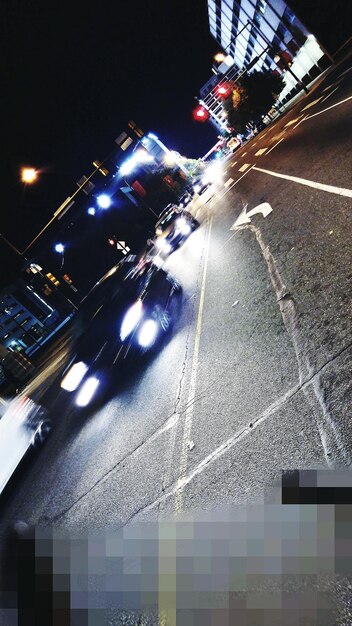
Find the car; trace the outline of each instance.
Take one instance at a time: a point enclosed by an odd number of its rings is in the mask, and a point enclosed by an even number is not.
[[[181,286],[171,275],[156,264],[151,256],[138,257],[131,255],[115,266],[98,282],[83,300],[74,320],[74,343],[72,351],[73,357],[63,373],[61,388],[66,392],[74,395],[74,404],[78,407],[88,407],[109,383],[114,371],[131,365],[156,348],[171,330],[179,315],[182,292]]]
[[[194,181],[193,188],[195,194],[201,195],[206,192],[209,187],[210,187],[212,183],[206,176],[201,176],[203,177],[199,177]]]
[[[181,208],[185,208],[193,199],[193,196],[191,192],[187,191],[181,196],[178,206]]]
[[[154,247],[161,256],[167,256],[180,247],[199,226],[199,222],[194,218],[190,212],[175,205],[169,208],[167,212],[163,213],[156,225]]]
[[[0,420],[0,493],[2,493],[10,479],[25,457],[30,451],[41,446],[49,435],[52,425],[47,409],[39,405],[26,395],[14,399],[8,404],[4,413]]]
[[[233,152],[239,148],[242,144],[241,140],[237,137],[231,137],[227,143],[227,147],[229,148],[231,152]]]

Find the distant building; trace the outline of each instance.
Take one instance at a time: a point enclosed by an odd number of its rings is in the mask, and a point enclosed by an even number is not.
[[[331,60],[314,36],[307,29],[283,0],[208,0],[208,11],[210,32],[227,55],[220,64],[213,66],[214,75],[200,90],[200,100],[210,113],[210,119],[217,130],[226,130],[226,117],[223,110],[221,97],[217,94],[217,86],[225,81],[236,81],[245,70],[269,70],[283,75],[286,84],[279,96],[278,102],[283,104],[289,100],[303,84],[307,85],[331,64]]]
[[[0,295],[0,343],[5,347],[13,351],[22,352],[27,355],[31,355],[44,341],[51,332],[56,329],[60,321],[60,317],[57,311],[50,306],[32,287],[21,280],[18,281],[1,290]]]

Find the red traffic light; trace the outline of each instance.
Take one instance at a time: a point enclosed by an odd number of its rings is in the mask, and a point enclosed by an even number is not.
[[[231,92],[231,88],[229,84],[224,83],[222,84],[217,86],[216,89],[216,94],[220,97],[224,99],[225,99],[229,96]]]
[[[201,105],[199,105],[193,111],[193,116],[194,120],[204,122],[208,120],[209,118],[209,114],[206,108]]]

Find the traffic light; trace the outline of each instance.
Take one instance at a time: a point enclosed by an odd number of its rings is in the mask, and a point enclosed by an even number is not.
[[[219,85],[218,85],[215,90],[217,95],[218,96],[223,99],[225,99],[229,97],[231,93],[231,86],[227,83],[223,83]]]
[[[201,105],[198,105],[193,111],[193,117],[195,121],[206,122],[209,118],[209,113],[205,107]]]
[[[65,274],[64,273],[63,278],[70,286],[72,283],[72,281],[68,274]]]
[[[46,274],[46,276],[50,281],[54,283],[55,286],[59,286],[60,284],[60,283],[54,275],[50,272]]]

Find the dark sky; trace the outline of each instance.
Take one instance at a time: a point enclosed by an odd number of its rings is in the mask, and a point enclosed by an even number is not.
[[[199,88],[211,75],[212,54],[218,49],[208,30],[206,0],[86,0],[82,2],[68,2],[64,0],[12,0],[1,4],[1,44],[5,73],[4,84],[2,157],[6,159],[2,166],[0,231],[19,244],[27,239],[28,223],[36,228],[44,224],[64,199],[74,191],[76,182],[83,174],[91,171],[91,160],[102,159],[114,147],[114,140],[130,119],[134,119],[142,129],[155,131],[168,146],[192,157],[201,156],[214,142],[216,135],[209,126],[195,123],[191,114]],[[43,170],[40,180],[24,191],[19,179],[19,169],[22,164],[32,165]]]

